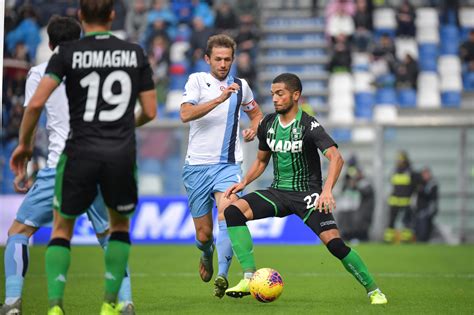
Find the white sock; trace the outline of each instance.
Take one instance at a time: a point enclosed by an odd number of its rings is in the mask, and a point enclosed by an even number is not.
[[[255,272],[245,272],[244,275],[244,279],[251,279],[254,273]]]
[[[5,300],[5,304],[8,305],[12,305],[17,302],[20,298],[18,297],[7,297]]]
[[[381,293],[381,291],[378,287],[377,289],[371,291],[366,294],[370,297],[373,293],[377,291],[377,292]]]

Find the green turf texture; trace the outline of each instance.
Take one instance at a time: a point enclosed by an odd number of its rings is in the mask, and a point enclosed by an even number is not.
[[[165,245],[159,246],[133,246],[131,250],[132,287],[137,314],[360,314],[474,314],[474,246],[414,245],[395,245],[363,244],[355,247],[365,261],[380,287],[389,299],[389,304],[384,306],[371,306],[364,290],[344,269],[341,263],[322,246],[255,246],[257,266],[276,268],[281,274],[285,283],[282,295],[276,302],[268,304],[259,303],[251,297],[236,300],[225,296],[222,300],[212,296],[213,289],[212,282],[203,284],[198,275],[198,250],[192,246]],[[72,246],[72,262],[66,287],[65,308],[68,315],[81,314],[98,314],[103,296],[103,279],[104,267],[102,250],[97,246]],[[35,246],[30,250],[30,267],[25,282],[23,301],[23,314],[45,314],[47,309],[46,279],[44,269],[44,259],[45,247]],[[235,259],[230,274],[230,284],[235,285],[240,278],[239,265]],[[4,296],[4,276],[2,271],[0,295]],[[217,269],[217,260],[215,255],[214,265]],[[0,264],[3,271],[3,258]]]

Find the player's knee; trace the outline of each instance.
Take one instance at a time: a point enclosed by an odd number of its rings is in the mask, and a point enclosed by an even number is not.
[[[238,207],[233,205],[230,205],[224,210],[224,214],[226,222],[228,227],[237,226],[241,226],[245,225],[248,220]]]
[[[331,254],[341,260],[347,256],[351,250],[351,248],[347,246],[341,238],[335,238],[330,241],[326,245]]]
[[[37,229],[37,228],[25,225],[25,224],[15,221],[14,222],[8,231],[8,236],[10,236],[18,234],[22,234],[28,236],[26,237],[31,237],[35,232]]]

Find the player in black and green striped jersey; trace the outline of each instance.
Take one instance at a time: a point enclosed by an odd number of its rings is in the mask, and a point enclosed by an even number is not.
[[[298,104],[302,89],[301,81],[295,74],[285,73],[278,76],[273,80],[271,88],[275,109],[275,113],[267,115],[261,122],[258,129],[259,149],[257,158],[241,182],[230,187],[226,192],[225,197],[237,193],[262,174],[271,158],[273,159],[274,179],[271,187],[248,194],[233,203],[224,212],[233,249],[244,271],[244,278],[235,286],[226,291],[227,296],[240,297],[249,295],[249,281],[256,269],[252,239],[246,221],[270,217],[283,217],[294,214],[300,217],[305,223],[321,240],[332,254],[340,260],[348,272],[352,274],[365,288],[372,304],[386,304],[387,300],[376,284],[363,261],[354,249],[347,246],[341,238],[332,212],[335,208],[335,201],[332,194],[332,189],[336,183],[343,165],[343,160],[338,150],[337,145],[315,118],[302,111]],[[328,175],[323,185],[318,149],[329,161]]]

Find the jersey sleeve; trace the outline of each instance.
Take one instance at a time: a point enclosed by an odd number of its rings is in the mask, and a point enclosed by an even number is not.
[[[151,67],[149,63],[147,55],[144,54],[143,50],[141,50],[141,53],[143,57],[143,60],[142,65],[140,69],[140,76],[139,93],[142,92],[146,91],[153,90],[155,87],[153,79],[153,75]]]
[[[325,130],[318,122],[314,117],[311,117],[311,120],[309,121],[309,125],[306,126],[308,134],[312,143],[315,144],[318,149],[324,154],[325,150],[333,146],[337,147],[336,142],[327,134]]]
[[[41,79],[42,78],[40,73],[34,68],[32,68],[28,74],[25,86],[25,92],[24,107],[26,107],[31,99],[37,88]]]
[[[242,84],[242,101],[241,106],[243,110],[243,111],[247,112],[252,110],[255,108],[256,104],[253,93],[249,85],[246,80],[242,79],[241,78]]]
[[[197,105],[199,101],[200,97],[200,88],[198,78],[196,74],[191,74],[188,79],[188,80],[185,85],[183,96],[181,104],[186,103],[190,103],[194,105]]]
[[[54,79],[60,83],[61,83],[64,76],[65,76],[66,70],[66,65],[64,61],[65,48],[62,46],[57,46],[54,50],[46,68],[45,74],[50,76]]]
[[[259,145],[258,146],[259,150],[264,151],[269,151],[271,150],[266,141],[266,133],[267,117],[266,117],[260,121],[257,131],[257,137],[259,141]]]

